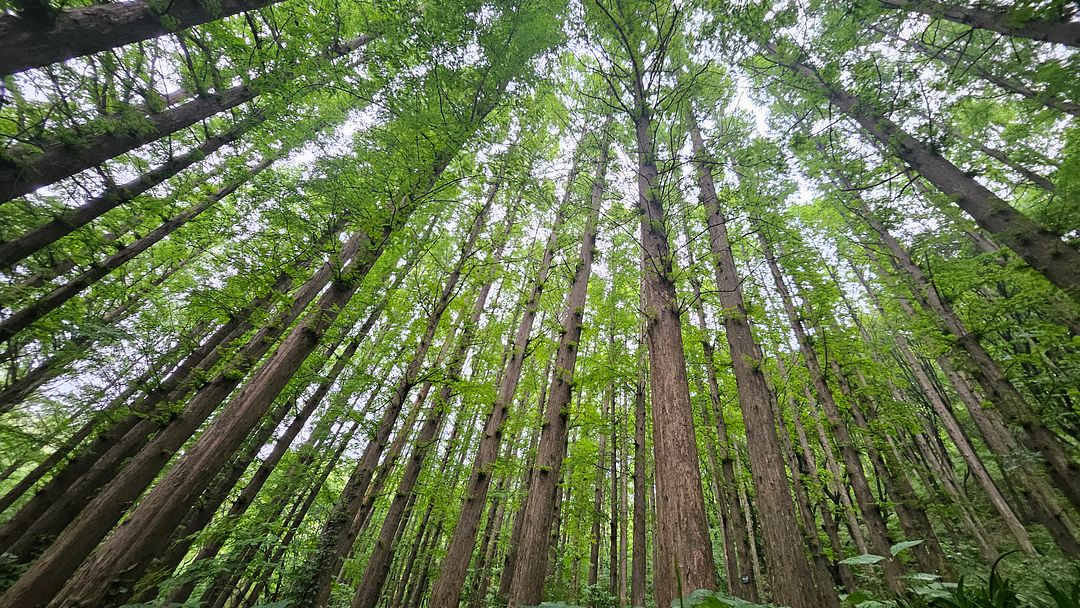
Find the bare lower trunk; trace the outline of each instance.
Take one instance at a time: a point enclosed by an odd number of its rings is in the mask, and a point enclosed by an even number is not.
[[[646,427],[647,423],[646,400],[646,378],[647,374],[643,345],[639,344],[637,358],[638,378],[635,386],[634,415],[635,419],[634,454],[633,542],[632,553],[630,605],[634,608],[641,608],[645,606],[646,566],[647,555],[646,544],[646,484]]]
[[[716,589],[718,585],[706,515],[682,337],[681,314],[674,278],[674,262],[666,228],[667,223],[661,197],[655,145],[652,140],[652,117],[644,99],[644,84],[635,87],[635,113],[633,117],[636,137],[638,177],[638,205],[641,216],[640,233],[644,254],[643,293],[651,386],[656,492],[656,555],[654,584],[657,604],[665,607],[682,594],[698,589]]]
[[[593,261],[598,219],[605,189],[608,154],[606,124],[592,189],[591,206],[579,250],[579,259],[571,286],[564,303],[564,323],[555,360],[535,464],[530,475],[523,511],[523,525],[507,601],[511,607],[536,605],[540,603],[551,550],[551,538],[557,499],[557,490],[567,447],[569,427],[569,407],[587,296]]]
[[[727,340],[749,449],[750,469],[757,498],[766,565],[774,601],[797,608],[817,608],[837,605],[838,600],[832,589],[819,589],[804,550],[785,470],[772,405],[774,399],[762,373],[763,363],[759,349],[749,326],[746,307],[724,217],[721,213],[713,180],[701,133],[695,123],[691,133],[696,159],[700,197],[706,210],[711,251]],[[744,555],[740,557],[740,574],[747,577],[753,570],[754,562]],[[749,585],[739,585],[746,594],[755,594],[756,579]],[[740,537],[749,536],[749,527]]]

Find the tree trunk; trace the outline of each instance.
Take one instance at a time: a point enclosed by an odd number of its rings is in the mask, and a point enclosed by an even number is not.
[[[55,607],[80,603],[101,604],[105,602],[116,577],[132,566],[150,557],[157,547],[180,522],[194,501],[242,442],[339,315],[381,253],[386,242],[407,220],[422,197],[435,183],[453,156],[445,149],[434,155],[434,164],[412,186],[392,215],[375,217],[371,231],[363,231],[351,239],[361,253],[343,268],[340,276],[321,296],[316,306],[288,336],[247,385],[133,511],[123,526],[111,535],[72,577],[66,576],[78,566],[81,557],[106,533],[90,517],[81,521],[86,524],[71,527],[52,546],[48,555],[39,560],[0,599],[0,605],[37,607],[55,597]],[[110,496],[102,493],[94,503],[103,506],[109,503]],[[122,477],[115,484],[118,489],[126,489]]]
[[[207,94],[177,106],[147,117],[136,129],[85,136],[81,138],[79,150],[74,150],[61,139],[46,141],[39,145],[40,150],[23,147],[7,151],[7,167],[0,167],[0,202],[5,202],[51,184],[200,122],[217,114],[239,106],[258,97],[269,82],[287,77],[289,68],[285,67],[253,80],[250,84],[241,84],[217,93]],[[363,35],[349,43],[327,50],[322,57],[327,59],[347,54],[369,42],[375,36]],[[153,172],[155,181],[152,186],[204,156],[200,154],[186,159],[179,169],[160,167]],[[254,118],[240,123],[227,133],[234,140],[250,128],[264,119],[262,113],[256,113]],[[121,187],[108,189],[101,197],[116,196],[130,198],[125,190],[130,185],[147,190],[141,179]],[[111,203],[107,200],[97,204],[106,206]],[[7,261],[6,252],[0,259]]]
[[[495,279],[490,279],[480,291],[473,307],[471,318],[467,321],[448,365],[447,382],[440,389],[414,442],[414,446],[382,524],[380,531],[351,604],[352,608],[375,608],[381,595],[395,552],[394,539],[409,516],[406,506],[422,471],[426,454],[436,444],[436,435],[450,406],[455,381],[459,378],[465,364],[469,348],[473,345],[476,329],[486,305],[489,291]],[[507,236],[513,223],[513,216],[509,217],[503,235]],[[498,264],[502,251],[501,247],[493,256]],[[505,244],[506,238],[499,242]]]
[[[513,578],[522,532],[525,522],[525,500],[523,499],[515,515],[509,545],[500,580],[500,586],[498,594],[498,601],[503,602],[508,599]],[[548,394],[548,383],[551,376],[552,366],[550,360],[544,370],[542,375],[538,401],[537,424],[530,433],[530,445],[529,449],[530,459],[526,464],[526,469],[522,483],[522,488],[527,492],[530,486],[537,460],[539,438],[544,419]]]
[[[308,561],[294,583],[289,595],[294,606],[302,607],[322,606],[328,601],[332,581],[345,557],[350,553],[359,529],[351,522],[364,516],[361,512],[368,488],[379,459],[387,445],[408,394],[416,384],[427,354],[444,313],[456,295],[457,286],[469,257],[474,253],[476,242],[488,218],[500,185],[501,175],[489,188],[482,207],[475,216],[469,232],[463,241],[455,266],[445,281],[439,298],[433,305],[424,331],[379,421],[375,435],[367,445],[321,532],[318,548],[313,559]]]
[[[633,608],[641,608],[645,607],[647,558],[646,535],[646,485],[646,427],[647,423],[646,400],[646,390],[647,370],[642,336],[638,346],[637,361],[638,374],[635,389],[635,401],[634,470],[633,535],[630,604]]]
[[[540,261],[536,277],[517,330],[510,357],[502,373],[495,401],[484,423],[483,432],[465,491],[465,497],[438,577],[433,586],[430,602],[433,606],[458,606],[476,540],[479,526],[491,481],[491,469],[497,458],[505,424],[526,356],[527,348],[541,297],[550,273],[558,233],[564,221],[573,184],[579,171],[576,161],[571,168],[564,197],[560,203]],[[519,563],[521,558],[519,546]]]
[[[1042,454],[1052,478],[1057,486],[1075,508],[1080,508],[1080,469],[1058,437],[1038,419],[1017,389],[1011,384],[1000,365],[986,351],[978,336],[968,331],[967,327],[906,250],[860,200],[861,216],[878,235],[890,254],[897,268],[907,276],[911,283],[913,292],[922,307],[931,312],[931,316],[941,330],[955,339],[954,350],[969,363],[970,371],[1002,413],[1022,429],[1028,446]]]
[[[760,351],[749,326],[745,302],[727,231],[726,220],[720,211],[715,187],[700,131],[695,121],[691,130],[701,202],[705,207],[716,282],[721,306],[726,339],[731,353],[733,371],[749,449],[750,469],[758,501],[766,565],[774,601],[797,608],[818,608],[837,605],[838,599],[832,589],[818,589],[799,534],[795,511],[783,462],[772,405],[774,399],[763,375]],[[747,556],[740,556],[741,576],[749,575],[754,563]],[[756,580],[741,587],[748,594],[755,594]],[[740,536],[749,536],[748,528]]]
[[[983,29],[1014,37],[1025,38],[1038,41],[1052,42],[1074,47],[1080,48],[1080,23],[1068,21],[1053,21],[1029,18],[1022,19],[1015,15],[1005,12],[946,4],[932,0],[882,0],[883,6],[923,14],[936,19],[944,19],[979,29]]]
[[[178,415],[157,405],[181,401],[188,389],[174,369],[174,383],[168,381],[131,407],[136,412],[152,411],[172,415],[172,419],[134,415],[126,417],[113,431],[123,432],[119,440],[110,440],[117,435],[108,434],[94,443],[88,453],[63,471],[63,477],[38,500],[26,506],[48,505],[43,511],[30,513],[32,524],[26,524],[8,550],[26,560],[38,551],[42,539],[50,539],[76,523],[86,531],[78,543],[79,548],[70,547],[64,552],[66,568],[75,560],[84,558],[167,463],[169,459],[240,383],[245,374],[270,348],[330,280],[333,266],[326,264],[294,295],[292,306],[278,315],[274,323],[267,324],[249,339],[231,365],[195,394]],[[205,342],[200,350],[207,354],[199,359],[192,358],[192,372],[210,369],[231,344],[224,340],[209,351]],[[229,329],[230,335],[242,332],[247,326],[246,320]],[[74,543],[76,531],[63,536]],[[290,284],[290,278],[280,281],[275,287]],[[174,389],[166,394],[162,389],[167,384]],[[231,323],[222,327],[215,335],[221,335]],[[345,253],[350,256],[356,248],[347,247]],[[5,529],[15,528],[14,519]],[[65,481],[71,485],[60,486]]]
[[[819,510],[821,514],[823,527],[829,539],[833,557],[833,564],[831,570],[835,570],[843,586],[849,593],[856,589],[858,585],[849,567],[845,564],[839,563],[844,557],[844,549],[839,536],[839,529],[835,519],[822,482],[819,475],[818,464],[804,427],[799,408],[792,393],[788,391],[787,402],[792,414],[792,421],[806,468],[810,474],[807,479],[812,479],[821,496],[819,503]],[[782,374],[787,377],[786,370],[781,359],[776,359]]]
[[[112,210],[125,204],[238,139],[263,120],[261,113],[253,119],[239,122],[222,134],[209,137],[199,145],[178,156],[174,156],[160,165],[121,185],[108,184],[102,193],[71,209],[66,209],[53,219],[8,242],[0,243],[0,270],[8,269]],[[0,168],[0,180],[4,172]]]
[[[224,0],[215,4],[212,9],[198,0],[176,0],[164,6],[137,0],[113,4],[97,5],[57,10],[55,16],[46,21],[24,14],[12,14],[0,16],[0,45],[10,49],[19,49],[18,53],[5,53],[0,63],[0,76],[11,74],[161,36],[197,25],[277,3],[281,0]]]
[[[27,307],[13,313],[0,323],[0,343],[4,342],[71,299],[95,283],[162,240],[232,193],[249,180],[272,164],[274,158],[267,158],[237,178],[224,185],[212,194],[168,220],[131,244],[93,266],[68,282],[36,300]]]
[[[889,552],[891,544],[882,514],[868,482],[859,452],[842,417],[832,391],[828,385],[815,350],[796,310],[784,278],[776,262],[771,245],[760,232],[759,238],[765,257],[806,365],[810,372],[812,384],[842,457],[851,487],[854,492],[869,535],[869,548],[876,554],[886,558],[882,563],[887,583],[894,593],[899,594],[905,592],[902,581],[903,571],[898,559]]]
[[[601,432],[598,442],[596,470],[594,483],[590,556],[590,565],[587,582],[590,588],[595,587],[598,582],[600,564],[601,542],[601,524],[604,518],[604,485],[605,481],[604,468],[607,436]],[[604,411],[601,416],[601,421],[608,416],[609,401],[605,399]],[[613,392],[613,383],[609,383],[608,390]]]
[[[651,109],[646,105],[643,83],[635,85],[634,123],[637,149],[638,187],[638,208],[641,215],[640,234],[644,255],[642,284],[651,382],[657,520],[656,539],[657,557],[654,582],[657,604],[665,607],[681,595],[697,589],[717,589],[717,579],[705,509],[683,343],[680,310],[674,278],[674,262],[666,228],[667,222],[661,198],[655,145],[653,141]]]
[[[564,302],[564,323],[557,350],[536,458],[530,477],[523,510],[523,525],[507,601],[511,607],[538,605],[542,600],[543,589],[552,547],[552,531],[557,500],[557,491],[568,444],[569,414],[577,356],[594,257],[598,220],[606,186],[610,120],[604,126],[591,193],[590,207],[579,250],[579,258],[570,288]]]
[[[1080,301],[1080,252],[1068,245],[1052,232],[1018,211],[930,148],[904,131],[895,123],[866,103],[839,87],[824,80],[817,70],[796,60],[785,58],[773,44],[764,44],[772,59],[807,81],[839,109],[860,125],[864,131],[950,197],[982,227],[1076,301]]]

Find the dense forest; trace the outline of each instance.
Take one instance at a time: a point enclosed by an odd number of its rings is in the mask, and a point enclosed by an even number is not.
[[[1080,3],[1067,0],[566,0],[3,0],[0,20],[0,608],[148,607],[299,608],[787,606],[793,608],[1080,607],[1080,103]]]

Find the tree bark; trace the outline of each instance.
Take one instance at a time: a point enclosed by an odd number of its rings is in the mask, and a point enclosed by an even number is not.
[[[548,237],[535,279],[516,333],[510,357],[502,373],[495,401],[484,423],[483,432],[465,491],[465,498],[438,577],[433,586],[430,602],[432,606],[457,606],[461,596],[491,481],[491,469],[497,458],[505,424],[527,353],[527,348],[541,297],[550,273],[558,231],[564,220],[572,187],[579,171],[576,161],[571,168],[564,196],[558,207],[552,229]]]
[[[646,394],[647,369],[642,335],[638,348],[637,359],[638,374],[635,389],[634,409],[635,423],[634,448],[634,466],[633,533],[630,604],[634,608],[641,608],[645,607],[647,558],[646,537],[646,498],[647,494],[646,487],[646,427],[647,423]]]
[[[7,151],[7,167],[0,167],[0,204],[51,184],[188,127],[217,114],[236,107],[258,97],[271,81],[287,77],[287,68],[281,68],[268,75],[254,79],[251,83],[238,85],[217,93],[207,94],[177,106],[147,117],[136,129],[90,135],[81,138],[79,149],[73,150],[62,140],[45,141],[37,151],[24,147]],[[321,58],[326,59],[344,55],[359,48],[375,37],[370,35],[362,35],[353,41],[327,50]],[[264,118],[257,112],[253,120],[239,123],[239,131],[233,139]],[[126,185],[118,189],[109,188],[105,195],[125,197]],[[180,170],[171,168],[155,176],[157,183]],[[185,167],[204,155],[198,155],[186,162]],[[141,180],[135,187],[142,187]]]
[[[103,192],[72,209],[66,209],[53,219],[31,230],[11,241],[0,243],[0,270],[7,269],[38,252],[110,211],[127,203],[199,161],[236,141],[262,120],[259,114],[255,120],[241,121],[222,134],[209,137],[199,145],[180,155],[172,158],[132,180],[120,185],[108,184]],[[0,180],[3,172],[0,168]]]
[[[1076,301],[1080,302],[1080,252],[1064,242],[1054,233],[1018,211],[923,143],[910,135],[874,107],[824,79],[817,70],[797,60],[786,58],[775,45],[766,43],[771,59],[807,81],[839,109],[860,125],[864,131],[950,197],[984,229],[1026,261],[1032,267]]]
[[[291,307],[278,314],[275,322],[265,325],[248,340],[230,366],[218,374],[192,397],[178,416],[162,405],[181,401],[188,391],[185,378],[198,371],[210,369],[231,346],[231,337],[240,335],[248,328],[247,319],[259,301],[249,304],[248,313],[221,327],[209,341],[201,346],[199,356],[190,357],[191,367],[175,370],[169,379],[131,407],[136,412],[168,414],[168,418],[130,415],[93,444],[87,454],[66,468],[42,495],[42,501],[35,500],[21,511],[29,511],[32,523],[19,530],[14,519],[4,529],[18,529],[18,540],[8,550],[27,560],[39,549],[41,540],[56,536],[79,517],[81,527],[88,532],[78,542],[79,549],[69,547],[63,555],[67,564],[86,556],[145,488],[179,448],[240,383],[245,374],[270,348],[330,280],[333,268],[327,263],[294,294]],[[287,272],[274,287],[282,287],[292,283]],[[344,255],[351,256],[355,248],[347,245]],[[103,488],[108,488],[112,495],[106,499]],[[65,536],[74,543],[74,536]]]
[[[224,0],[215,4],[213,10],[198,0],[175,0],[164,7],[148,1],[131,0],[124,2],[57,10],[55,15],[47,20],[41,20],[25,14],[0,15],[0,45],[20,52],[4,53],[0,66],[0,76],[11,74],[161,36],[197,25],[274,4],[281,0]]]
[[[557,490],[567,447],[569,427],[569,409],[589,282],[591,276],[600,209],[606,187],[606,178],[610,121],[605,121],[591,192],[590,208],[583,234],[573,280],[564,302],[564,322],[555,359],[536,458],[530,477],[523,510],[523,525],[507,601],[511,607],[538,605],[542,600],[543,588],[549,560]],[[573,180],[568,180],[567,197],[570,192]],[[551,236],[555,237],[558,226],[553,226]],[[554,238],[549,238],[549,243],[554,244]]]
[[[447,381],[440,389],[430,408],[415,440],[412,452],[403,472],[382,524],[380,531],[351,604],[352,608],[375,608],[386,582],[395,552],[394,539],[409,516],[407,505],[422,471],[427,453],[436,444],[436,435],[441,426],[453,395],[454,382],[460,377],[468,355],[468,350],[473,344],[477,327],[486,305],[494,277],[480,289],[470,317],[466,322],[448,366]],[[499,248],[492,256],[495,263],[499,263],[505,243],[513,222],[512,211],[505,226]]]
[[[747,435],[751,471],[761,519],[765,559],[774,601],[797,608],[816,608],[838,605],[838,599],[832,589],[819,589],[799,536],[796,516],[785,470],[772,405],[774,399],[762,373],[763,360],[749,325],[745,302],[727,231],[726,218],[722,215],[702,135],[695,121],[690,132],[698,177],[699,195],[705,209],[714,269],[726,337],[731,355],[739,402]],[[740,574],[744,576],[752,572],[753,560],[740,556]],[[754,583],[738,587],[755,594]]]
[[[323,606],[328,600],[333,579],[346,556],[350,553],[359,529],[351,522],[364,516],[361,511],[372,476],[393,431],[408,394],[416,384],[428,351],[445,312],[454,298],[467,261],[474,253],[477,240],[486,223],[500,185],[500,175],[491,186],[463,241],[455,265],[445,281],[439,297],[433,305],[423,333],[379,421],[374,437],[370,440],[321,531],[317,550],[313,558],[307,561],[292,586],[289,595],[293,605],[301,608]]]
[[[894,593],[904,593],[904,587],[901,579],[903,572],[900,562],[889,551],[891,544],[882,514],[868,482],[859,452],[842,416],[832,391],[827,382],[815,350],[796,310],[791,295],[774,256],[771,245],[760,232],[759,240],[792,329],[800,348],[804,363],[809,370],[812,384],[842,457],[851,487],[854,492],[869,535],[869,548],[876,554],[886,558],[882,563],[887,583]]]
[[[877,233],[898,269],[910,280],[914,295],[923,308],[933,313],[931,317],[943,333],[955,339],[954,351],[966,361],[975,379],[1002,413],[1022,429],[1027,445],[1042,454],[1052,479],[1074,508],[1080,508],[1080,468],[1055,434],[1041,422],[1006,376],[1004,371],[985,349],[978,336],[970,332],[952,308],[906,250],[859,199],[862,219]]]
[[[634,124],[637,149],[638,187],[638,206],[641,217],[640,236],[644,252],[643,273],[643,294],[651,385],[656,493],[656,556],[654,584],[658,606],[666,606],[678,597],[697,589],[717,589],[717,579],[705,509],[683,343],[680,311],[674,278],[674,262],[666,228],[667,222],[661,198],[651,111],[646,102],[644,84],[639,81],[634,88]]]
[[[1054,21],[1030,18],[1022,20],[1006,12],[952,5],[930,0],[881,0],[884,6],[923,14],[936,19],[944,19],[979,29],[983,29],[1014,37],[1025,38],[1038,41],[1052,42],[1080,48],[1080,23],[1065,21]]]
[[[71,299],[95,283],[162,240],[235,191],[256,175],[270,166],[274,159],[267,158],[237,178],[220,187],[217,191],[173,217],[131,244],[93,266],[68,282],[36,300],[28,306],[11,314],[0,323],[0,343],[4,342]]]

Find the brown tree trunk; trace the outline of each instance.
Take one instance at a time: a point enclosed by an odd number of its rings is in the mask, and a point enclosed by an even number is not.
[[[292,306],[253,335],[240,350],[233,363],[194,395],[179,415],[169,418],[131,415],[96,441],[87,454],[67,467],[57,479],[21,511],[19,519],[8,523],[4,531],[15,530],[18,535],[8,550],[26,561],[40,549],[41,539],[51,539],[79,518],[82,529],[91,530],[81,537],[78,550],[70,548],[65,552],[66,563],[84,558],[110,529],[180,447],[240,383],[246,372],[261,358],[329,281],[333,267],[327,263],[294,295]],[[212,339],[200,347],[204,356],[191,358],[192,366],[184,374],[210,369],[230,345],[227,338],[248,328],[245,314],[239,324],[227,323],[214,336],[222,336],[222,343]],[[159,404],[181,401],[187,390],[177,368],[169,380],[131,407],[136,412],[156,411]],[[276,283],[277,288],[292,283],[289,278]],[[22,511],[29,511],[29,521],[21,517]],[[101,497],[107,492],[112,492],[109,500]],[[355,249],[351,247],[345,253],[350,256]],[[165,394],[166,385],[173,389]],[[165,409],[161,414],[173,414]]]
[[[503,602],[508,599],[516,563],[521,536],[525,521],[525,505],[523,499],[515,515],[506,555],[500,579],[500,585],[498,593],[498,601]],[[548,383],[551,376],[551,361],[549,361],[543,372],[538,400],[537,425],[531,429],[530,436],[529,457],[522,480],[522,488],[527,492],[530,487],[537,456],[539,438],[546,408],[548,392]]]
[[[606,446],[606,434],[601,433],[598,442],[598,453],[594,483],[590,556],[590,565],[587,582],[588,587],[595,587],[598,581],[600,566],[601,540],[601,524],[604,518],[604,488],[605,480],[604,469]],[[610,402],[605,398],[604,410],[601,416],[601,420],[607,417]],[[613,390],[613,383],[609,383],[608,390]]]
[[[6,14],[0,17],[0,46],[20,51],[5,53],[0,62],[0,76],[11,74],[161,36],[197,25],[274,4],[281,0],[226,0],[216,3],[213,10],[197,0],[176,0],[163,6],[146,1],[138,1],[101,5],[95,5],[59,10],[46,21],[24,14]]]
[[[453,395],[454,384],[464,368],[469,348],[473,345],[476,329],[486,305],[489,291],[494,278],[480,290],[473,308],[471,318],[467,321],[448,365],[447,381],[440,389],[430,408],[415,440],[412,452],[399,481],[398,486],[385,516],[378,536],[351,604],[352,608],[374,608],[380,597],[395,554],[394,539],[409,516],[406,506],[422,471],[427,452],[432,449]],[[508,233],[513,223],[512,216],[504,231],[504,238]],[[497,262],[501,255],[501,248],[493,256]]]
[[[212,477],[228,460],[336,319],[382,252],[386,242],[407,220],[424,194],[433,186],[454,155],[445,149],[434,156],[433,166],[413,184],[393,214],[375,219],[371,231],[363,231],[352,238],[360,253],[342,269],[340,276],[321,296],[316,306],[288,336],[247,385],[133,511],[122,526],[69,578],[66,574],[75,570],[82,558],[105,533],[94,518],[87,517],[68,529],[50,548],[49,554],[38,560],[0,599],[0,606],[39,606],[55,597],[54,606],[104,603],[117,577],[123,572],[151,556],[157,547],[180,522],[192,504],[211,481]],[[85,513],[100,513],[115,498],[107,492],[99,496]],[[129,487],[122,475],[114,484],[118,494],[128,493]]]
[[[793,395],[788,391],[787,402],[792,414],[793,427],[800,446],[802,457],[809,474],[807,479],[812,480],[821,496],[819,503],[819,510],[821,514],[823,527],[829,539],[833,557],[832,569],[836,572],[844,588],[850,593],[858,586],[850,569],[846,564],[839,563],[844,557],[844,549],[840,539],[838,525],[833,514],[831,506],[825,495],[824,485],[819,476],[818,464],[804,427],[799,408]],[[782,373],[786,379],[787,374],[781,359],[776,359]]]
[[[721,304],[725,333],[731,355],[739,402],[746,431],[751,471],[761,519],[765,561],[774,601],[797,608],[818,608],[838,605],[838,599],[832,589],[818,589],[799,534],[795,510],[782,457],[772,405],[774,398],[765,380],[760,352],[749,325],[745,302],[727,231],[726,220],[721,213],[708,159],[705,155],[704,142],[696,122],[690,131],[696,161],[700,199],[705,208],[719,300]],[[748,561],[752,571],[753,561],[741,555],[741,576],[751,573],[744,569]],[[758,581],[738,587],[752,594]],[[747,536],[751,527],[742,536]]]
[[[542,294],[549,276],[558,233],[568,210],[568,202],[578,171],[576,162],[572,167],[568,178],[566,192],[558,207],[552,229],[548,237],[535,279],[516,333],[510,357],[503,370],[495,401],[484,423],[483,432],[465,491],[465,497],[438,577],[434,582],[430,602],[434,606],[458,606],[471,559],[491,480],[491,469],[497,458],[505,424],[526,356],[528,344]]]
[[[1054,21],[1020,17],[1006,12],[947,4],[931,0],[881,0],[884,6],[923,14],[936,19],[943,19],[966,25],[973,28],[992,31],[1009,36],[1056,43],[1080,48],[1080,23],[1068,21]]]
[[[638,346],[637,361],[637,381],[635,386],[634,413],[635,424],[634,445],[634,470],[633,475],[634,491],[633,514],[633,532],[634,536],[632,550],[630,605],[634,608],[641,608],[645,607],[647,558],[646,537],[646,498],[647,494],[646,487],[646,428],[647,422],[646,399],[646,386],[647,374],[643,334]]]
[[[709,338],[700,283],[694,276],[690,281],[693,290],[694,306],[703,354],[708,385],[709,405],[702,409],[702,420],[708,426],[713,426],[712,416],[716,415],[717,442],[708,441],[706,446],[708,459],[711,466],[718,513],[724,538],[725,572],[729,592],[752,602],[757,597],[756,590],[757,581],[751,581],[751,585],[741,584],[740,572],[751,575],[748,546],[744,520],[738,500],[734,500],[736,483],[731,448],[723,415],[713,347]],[[688,264],[693,268],[695,264],[692,246],[687,246]],[[690,234],[688,226],[683,227],[688,239]],[[724,456],[721,463],[717,443]]]
[[[263,120],[262,115],[257,115],[255,119],[241,121],[222,134],[209,137],[196,147],[178,156],[174,157],[134,179],[121,185],[107,185],[103,192],[72,209],[66,209],[55,218],[30,230],[11,241],[0,243],[0,270],[7,269],[93,221],[108,212],[127,203],[225,146],[234,142]]]
[[[773,44],[764,44],[771,58],[814,86],[838,108],[861,126],[864,131],[909,165],[945,194],[949,196],[982,227],[1076,301],[1080,301],[1080,252],[1067,244],[1051,231],[1022,214],[926,145],[902,130],[899,126],[868,104],[839,87],[824,80],[817,70],[797,60],[785,58]]]
[[[882,563],[887,582],[894,593],[903,593],[904,589],[901,578],[903,574],[901,563],[888,551],[891,545],[881,512],[868,482],[859,452],[841,415],[832,391],[828,385],[815,350],[796,310],[790,293],[773,254],[771,245],[760,232],[759,238],[765,257],[807,367],[820,404],[828,422],[844,463],[848,478],[857,500],[869,535],[869,547],[876,554],[886,558]]]
[[[645,100],[644,84],[639,82],[634,88],[635,105],[633,119],[637,146],[638,206],[641,215],[640,236],[644,253],[643,276],[643,294],[651,384],[656,494],[656,555],[654,584],[657,604],[665,607],[682,594],[698,589],[716,589],[718,585],[705,509],[682,335],[681,316],[674,277],[674,262],[666,228],[667,222],[661,197],[651,112]]]
[[[336,357],[335,362],[275,443],[271,451],[259,465],[249,481],[231,505],[225,516],[227,520],[234,521],[244,514],[296,437],[329,392],[334,383],[354,356],[367,334],[363,328]],[[265,427],[248,443],[252,446],[247,454],[231,467],[223,482],[215,484],[216,493],[207,492],[198,505],[187,517],[183,526],[173,535],[174,539],[166,555],[155,560],[162,564],[156,568],[166,576],[173,572],[187,554],[198,533],[209,523],[247,467],[255,458],[265,442],[277,427],[276,423]],[[226,538],[217,538],[203,545],[195,559],[200,560],[212,559],[224,544]],[[157,590],[155,585],[141,593],[138,601],[146,602],[154,599],[150,592]],[[335,356],[336,344],[328,350],[327,357]],[[193,585],[185,592],[190,595]],[[170,598],[179,595],[175,592],[170,594]],[[127,575],[134,576],[135,570]]]
[[[600,209],[606,185],[610,121],[605,122],[591,193],[590,208],[583,234],[573,280],[564,302],[564,323],[557,350],[536,458],[530,477],[523,510],[523,525],[507,601],[511,607],[538,605],[541,601],[551,548],[552,531],[557,499],[557,489],[567,448],[569,425],[569,408],[572,396],[573,381],[594,255]]]
[[[970,371],[978,383],[1003,414],[1022,429],[1028,447],[1040,452],[1056,485],[1075,508],[1080,508],[1080,466],[1069,456],[1069,451],[1052,431],[1042,423],[1007,377],[1001,367],[984,348],[978,336],[968,331],[967,327],[906,250],[860,200],[862,211],[861,216],[881,239],[899,270],[907,276],[912,285],[912,291],[923,308],[932,313],[931,317],[941,330],[955,339],[954,351],[969,363]]]
[[[88,135],[80,138],[80,149],[74,151],[62,138],[43,142],[33,148],[21,146],[7,151],[8,161],[0,170],[0,204],[51,184],[193,125],[205,119],[255,99],[271,81],[289,76],[285,67],[254,80],[249,84],[241,84],[217,93],[207,94],[159,113],[148,116],[137,129]],[[198,160],[206,154],[189,154],[169,162],[179,166],[173,166],[168,163],[130,183],[118,188],[109,188],[97,201],[95,209],[102,207],[112,208],[123,202],[115,203],[112,197],[131,200],[126,188],[132,186],[143,191]],[[324,58],[341,56],[359,48],[375,37],[363,34],[349,43],[326,50]],[[234,140],[265,118],[257,112],[253,118],[239,123],[222,137],[230,137]],[[0,268],[9,263],[9,254],[1,249]],[[143,180],[150,175],[153,183],[146,185]],[[83,216],[76,216],[79,222]]]
[[[433,305],[424,331],[379,421],[375,435],[366,447],[320,534],[319,545],[314,557],[305,564],[290,592],[292,604],[299,607],[322,606],[328,601],[332,581],[345,557],[350,553],[359,528],[351,523],[364,515],[361,511],[372,476],[392,433],[409,392],[416,384],[430,346],[444,314],[454,297],[466,263],[474,253],[476,243],[489,215],[500,185],[500,175],[488,190],[482,208],[475,216],[470,230],[463,241],[456,264],[444,283],[440,296]]]

